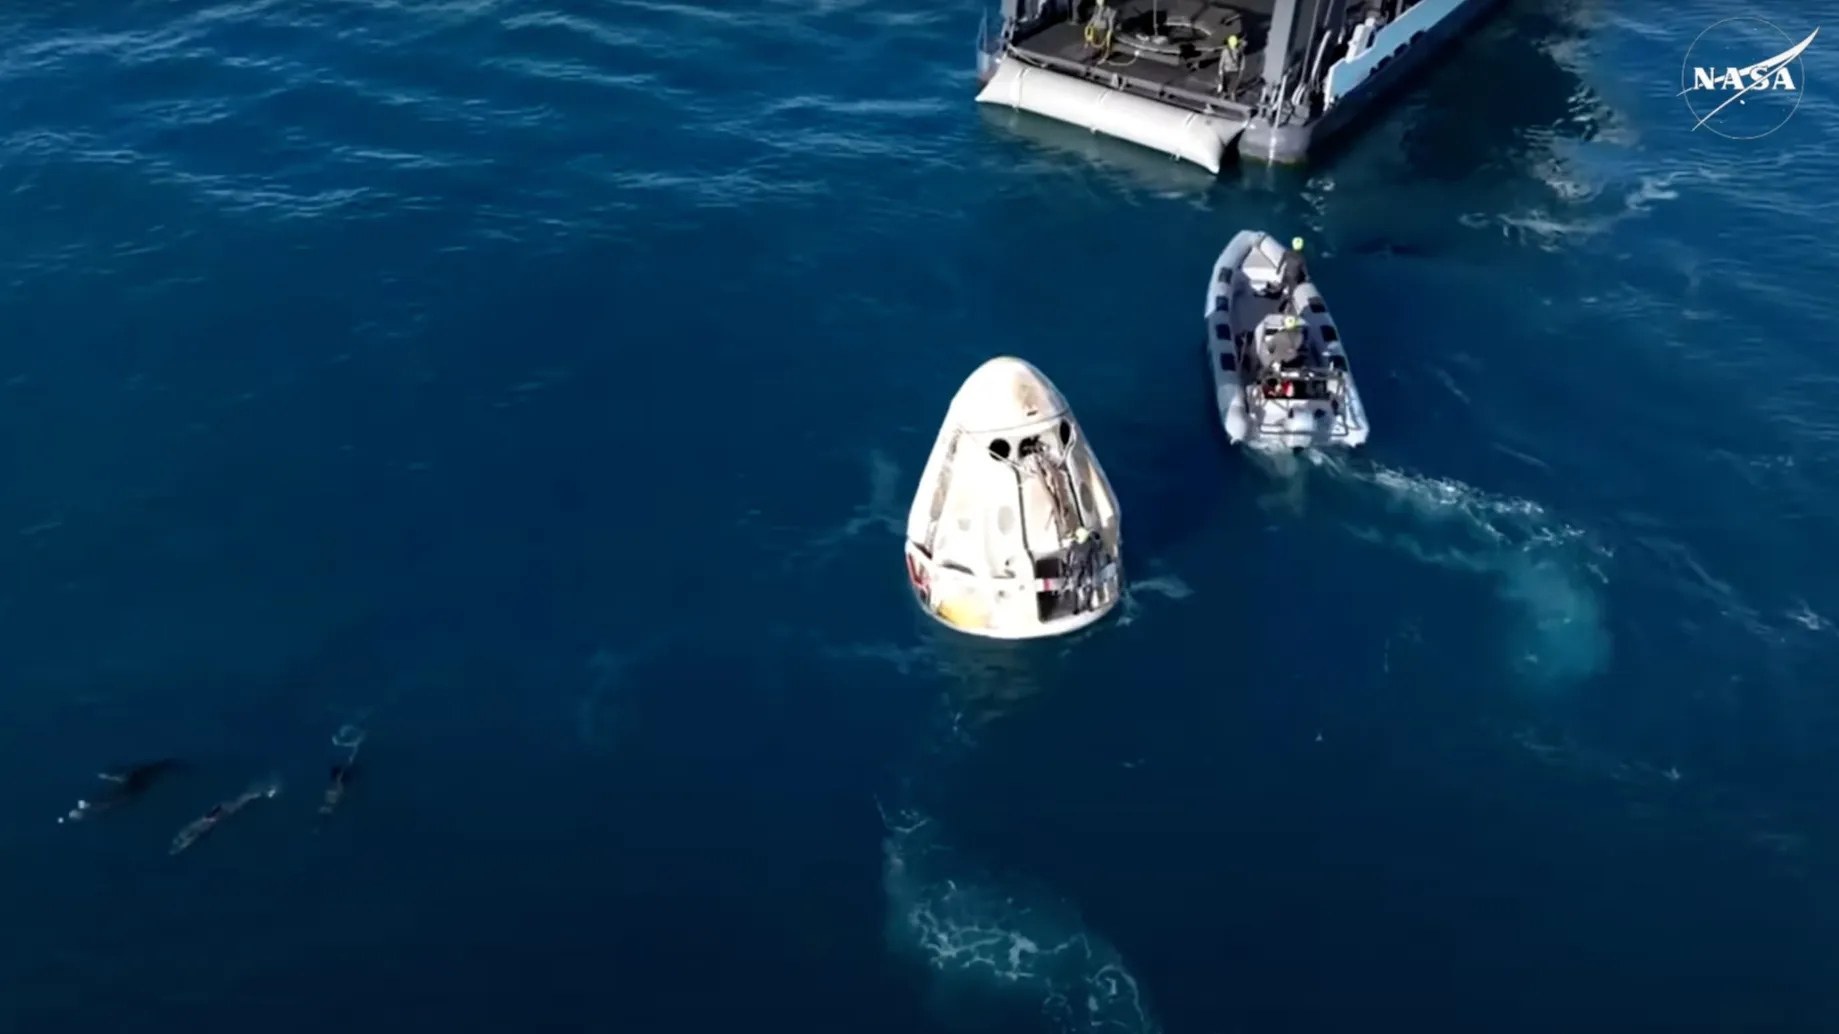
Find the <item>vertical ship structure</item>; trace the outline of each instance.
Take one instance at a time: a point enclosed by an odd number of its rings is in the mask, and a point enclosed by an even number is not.
[[[992,358],[972,374],[955,394],[921,477],[909,515],[905,548],[908,576],[922,607],[938,621],[969,634],[998,639],[1027,639],[1063,635],[1093,624],[1111,611],[1122,597],[1120,514],[1115,494],[1063,396],[1039,370],[1018,358]]]
[[[1142,145],[1218,172],[1234,146],[1246,158],[1277,164],[1301,163],[1372,108],[1413,68],[1449,46],[1498,0],[1001,0],[1000,28],[979,40],[980,102],[1012,107]]]

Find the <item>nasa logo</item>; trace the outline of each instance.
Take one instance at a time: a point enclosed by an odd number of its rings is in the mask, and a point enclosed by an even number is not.
[[[1703,128],[1733,140],[1754,140],[1779,130],[1798,110],[1806,83],[1801,55],[1818,34],[1818,26],[1798,43],[1775,25],[1758,17],[1738,16],[1722,20],[1704,29],[1688,49],[1682,64],[1680,92],[1694,118],[1694,131]],[[1773,56],[1757,60],[1756,55],[1778,50]]]

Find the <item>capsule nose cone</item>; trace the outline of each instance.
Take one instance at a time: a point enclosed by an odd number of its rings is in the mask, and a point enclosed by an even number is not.
[[[1069,407],[1062,395],[1043,373],[1025,361],[1010,357],[999,357],[988,361],[971,374],[960,388],[951,405],[952,418],[968,431],[992,431],[1037,423],[1065,413]]]

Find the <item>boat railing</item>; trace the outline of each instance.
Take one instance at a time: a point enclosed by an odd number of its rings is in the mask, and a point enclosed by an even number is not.
[[[1335,370],[1332,374],[1334,384],[1331,395],[1331,410],[1334,416],[1334,420],[1331,426],[1331,437],[1339,439],[1351,436],[1353,432],[1349,417],[1350,409],[1348,395],[1349,380],[1345,370]]]
[[[1300,371],[1281,376],[1280,380],[1328,382],[1329,390],[1325,401],[1329,402],[1333,417],[1328,436],[1332,441],[1351,437],[1354,432],[1350,418],[1349,393],[1349,379],[1345,370],[1331,369],[1326,371]],[[1262,429],[1270,423],[1263,405],[1271,400],[1263,395],[1262,384],[1265,378],[1261,377],[1242,378],[1241,390],[1247,413],[1257,413],[1257,425]]]

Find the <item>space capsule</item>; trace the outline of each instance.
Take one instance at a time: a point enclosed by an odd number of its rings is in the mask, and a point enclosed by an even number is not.
[[[956,392],[922,474],[908,519],[905,550],[909,580],[923,608],[938,620],[967,634],[1000,639],[1044,638],[1074,632],[1103,618],[1122,598],[1120,511],[1114,492],[1063,396],[1039,370],[1018,358],[992,358],[973,373]]]

